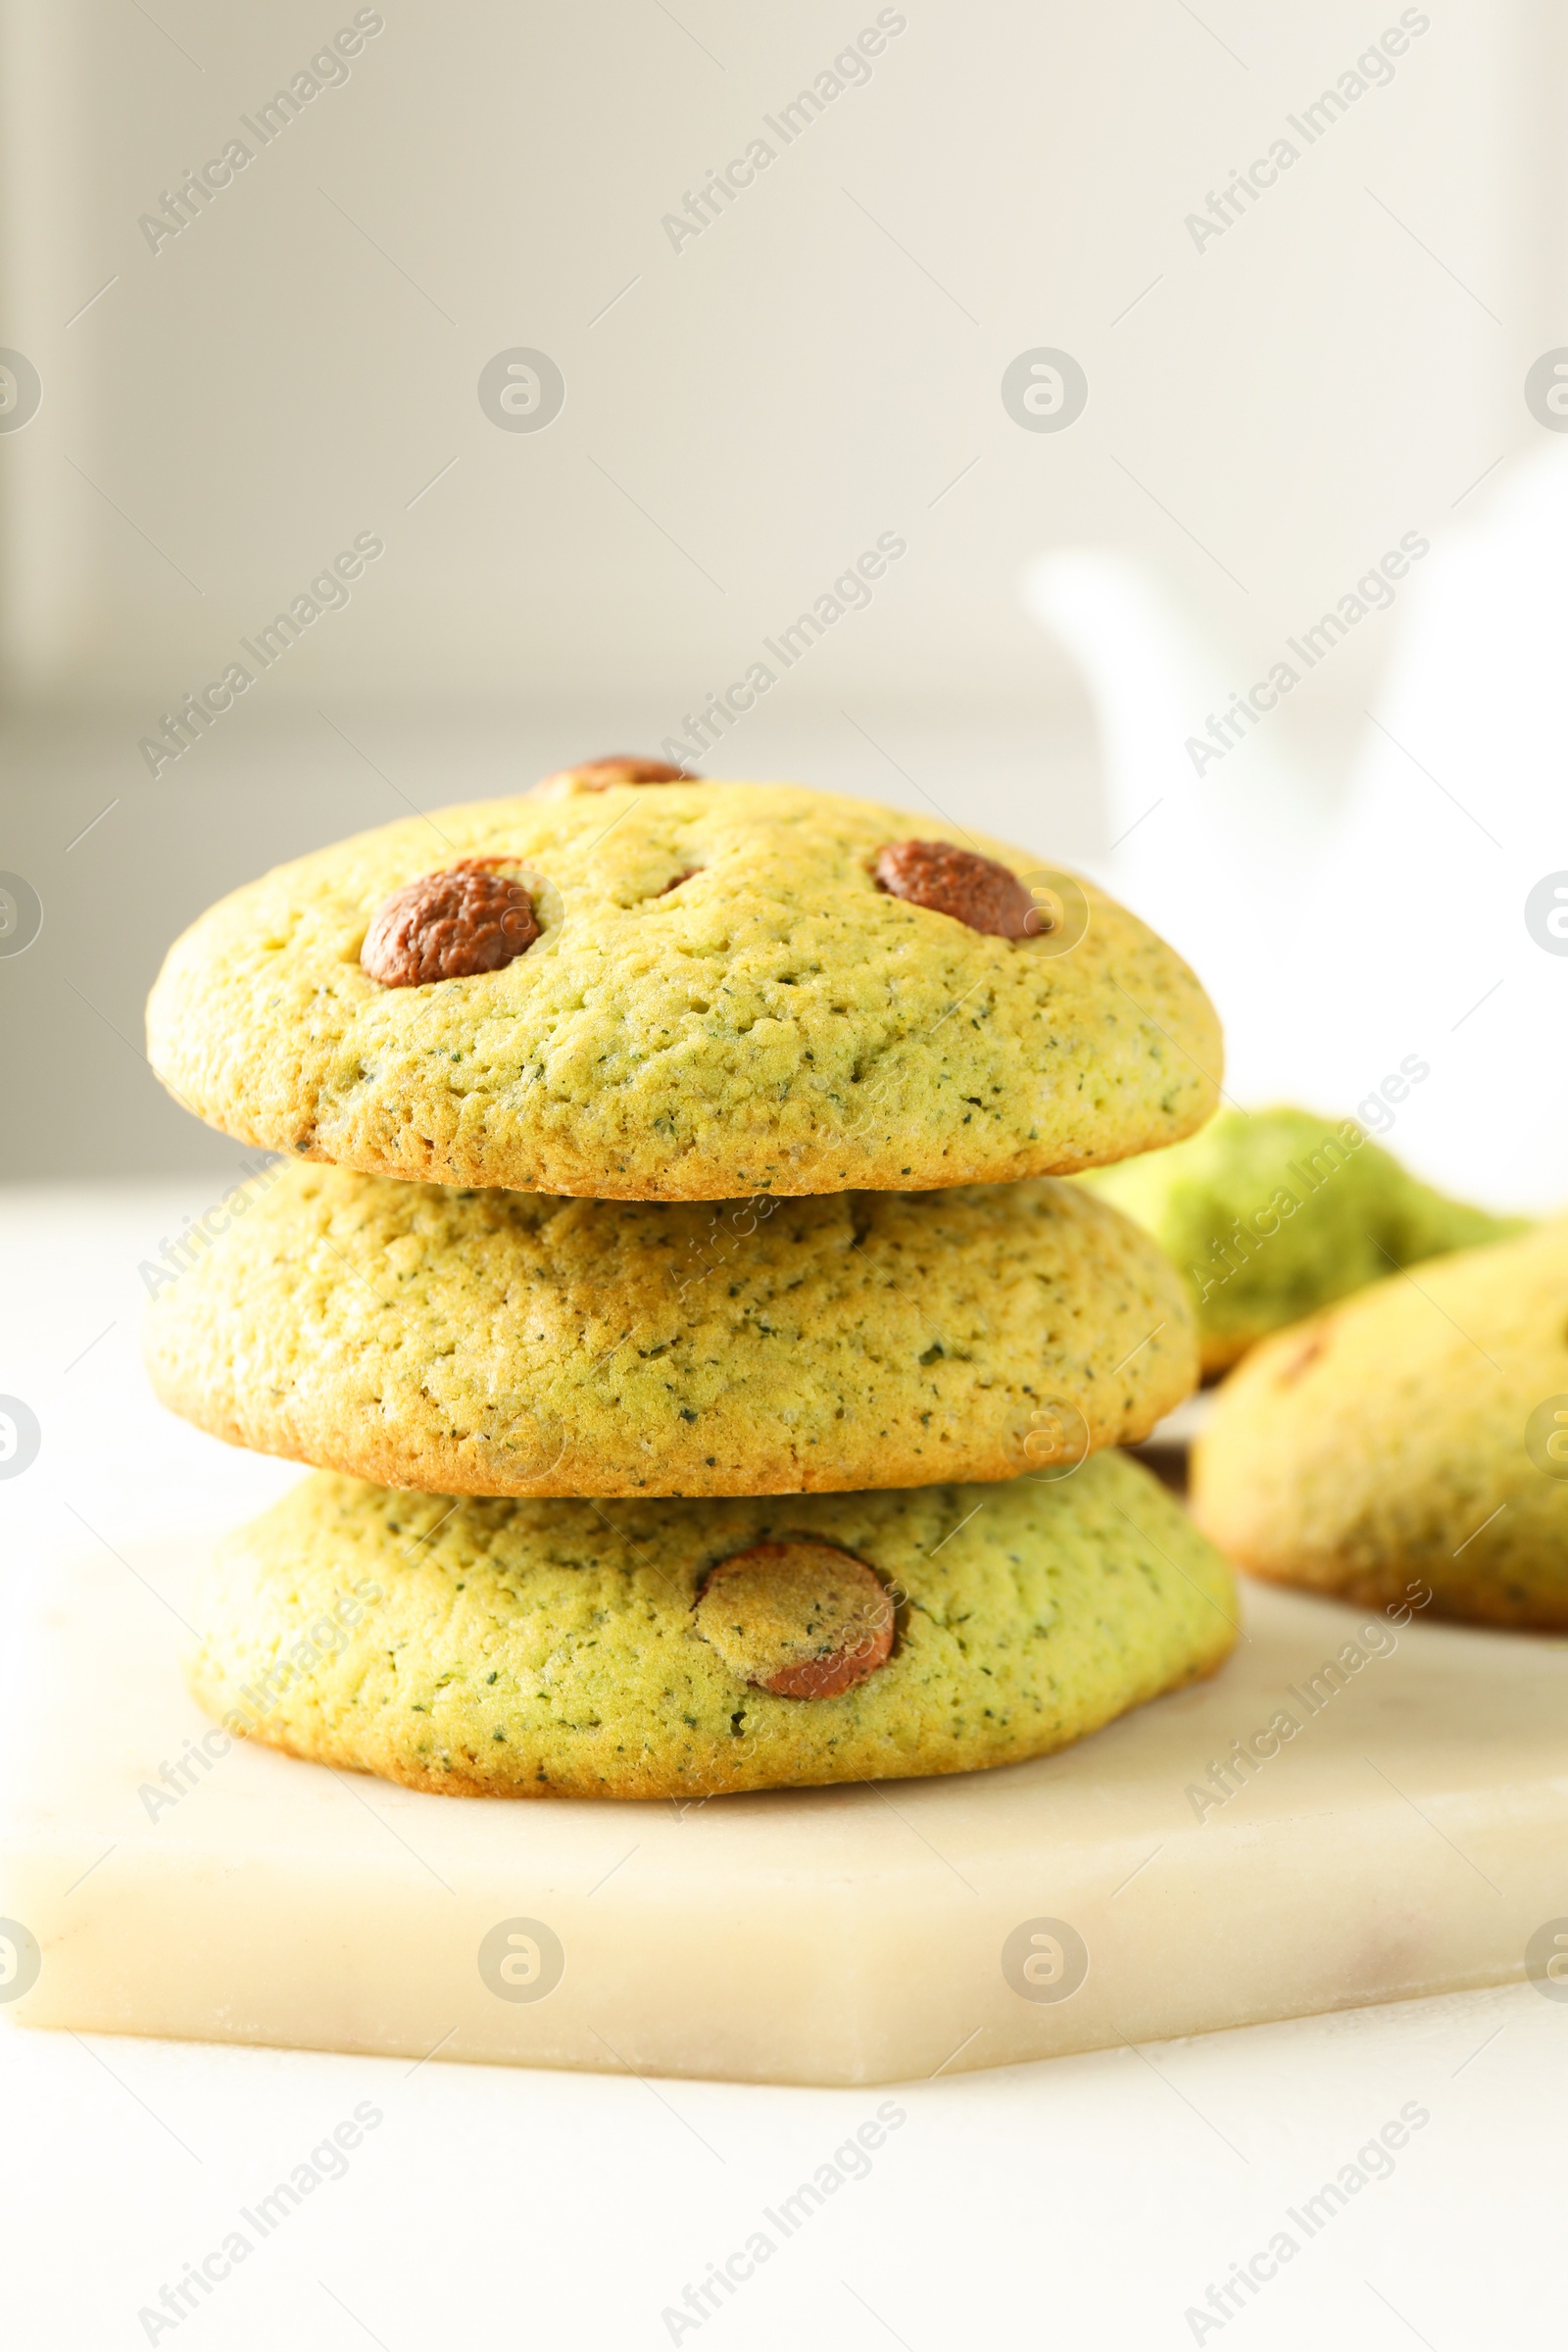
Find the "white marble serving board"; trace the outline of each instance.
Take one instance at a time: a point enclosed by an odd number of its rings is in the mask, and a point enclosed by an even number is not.
[[[673,1803],[447,1800],[239,1745],[201,1766],[189,1748],[211,1730],[182,1690],[176,1656],[193,1538],[52,1559],[19,1618],[0,1778],[0,1912],[37,1940],[40,1973],[13,2012],[31,2026],[798,2084],[883,2082],[1517,1980],[1531,1936],[1568,1907],[1568,1643],[1413,1621],[1398,1631],[1335,1604],[1247,1585],[1244,1642],[1215,1681],[1146,1707],[1057,1758],[963,1778]],[[1285,1709],[1300,1727],[1222,1796],[1209,1772]],[[1364,1662],[1321,1676],[1348,1642]]]

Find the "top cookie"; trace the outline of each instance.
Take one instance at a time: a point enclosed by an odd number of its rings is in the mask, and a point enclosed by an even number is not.
[[[244,1141],[396,1178],[624,1199],[698,1200],[1008,1181],[1112,1161],[1191,1134],[1214,1109],[1222,1054],[1216,1015],[1194,975],[1141,921],[1095,889],[1021,853],[920,817],[790,785],[607,779],[599,764],[551,779],[547,791],[412,817],[280,867],[212,907],[172,949],[148,1004],[149,1057],[171,1091],[200,1115]]]

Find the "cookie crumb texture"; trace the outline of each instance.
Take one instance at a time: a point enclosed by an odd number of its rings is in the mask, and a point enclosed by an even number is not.
[[[279,868],[213,907],[172,948],[148,1004],[149,1056],[185,1105],[243,1141],[399,1178],[612,1198],[696,1200],[1010,1181],[1112,1160],[1191,1134],[1214,1109],[1222,1060],[1217,1017],[1188,966],[1137,918],[1086,885],[1090,928],[1070,954],[1053,956],[1049,937],[999,938],[879,889],[871,867],[890,838],[928,833],[927,821],[792,785],[678,782],[478,804],[437,813],[451,862],[487,858],[527,872],[540,938],[502,969],[388,990],[360,967],[361,949],[378,907],[432,867],[432,824],[412,818]],[[1029,855],[981,841],[980,852],[1022,873],[1039,864]]]
[[[1568,1628],[1568,1465],[1546,1449],[1557,1404],[1568,1398],[1568,1221],[1558,1220],[1517,1238],[1423,1264],[1415,1278],[1397,1274],[1257,1347],[1221,1388],[1192,1462],[1194,1514],[1237,1564],[1261,1577],[1340,1595],[1366,1608],[1413,1603],[1449,1618],[1514,1628]]]
[[[1052,1753],[1139,1703],[1215,1670],[1235,1641],[1235,1595],[1227,1567],[1156,1481],[1125,1456],[1108,1452],[1060,1484],[953,1487],[813,1498],[627,1503],[611,1528],[589,1502],[415,1498],[322,1473],[308,1479],[216,1553],[192,1603],[202,1635],[188,1669],[195,1696],[213,1714],[293,1754],[453,1794],[662,1798],[971,1770]],[[897,1641],[885,1665],[840,1694],[802,1699],[762,1690],[728,1664],[698,1624],[703,1582],[717,1564],[760,1544],[826,1544],[868,1566],[898,1603]]]
[[[151,1303],[147,1328],[148,1369],[163,1401],[226,1441],[407,1489],[490,1494],[773,1494],[1011,1477],[1037,1464],[1053,1412],[1084,1427],[1094,1447],[1138,1441],[1197,1384],[1195,1317],[1179,1273],[1133,1221],[1067,1182],[721,1203],[635,1203],[421,1186],[293,1162],[256,1179],[229,1203],[227,1230]]]

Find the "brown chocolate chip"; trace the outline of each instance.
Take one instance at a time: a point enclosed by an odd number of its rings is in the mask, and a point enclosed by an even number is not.
[[[361,949],[361,965],[371,978],[388,987],[416,986],[496,970],[508,965],[541,935],[532,900],[524,885],[494,870],[504,859],[476,858],[420,877],[393,893],[376,911]]]
[[[1293,1386],[1316,1360],[1326,1352],[1329,1342],[1329,1333],[1324,1329],[1318,1328],[1309,1332],[1275,1373],[1275,1384],[1278,1389]]]
[[[605,756],[548,775],[536,789],[541,792],[599,793],[618,784],[655,785],[694,779],[689,771],[669,763],[629,755]]]
[[[1042,928],[1033,898],[1010,870],[993,859],[940,841],[908,840],[885,845],[878,853],[871,871],[878,887],[890,895],[962,922],[979,932],[1018,940]]]
[[[894,1644],[895,1611],[892,1596],[872,1569],[828,1544],[805,1541],[762,1543],[720,1563],[710,1572],[695,1607],[696,1629],[739,1678],[778,1695],[804,1699],[835,1696],[859,1683],[885,1663]]]

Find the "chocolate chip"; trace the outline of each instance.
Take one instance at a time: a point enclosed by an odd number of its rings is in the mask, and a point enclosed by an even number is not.
[[[878,853],[871,871],[878,887],[888,894],[957,920],[982,933],[1012,939],[1027,937],[1044,928],[1030,893],[1007,867],[979,854],[937,841],[908,840],[884,846]]]
[[[548,775],[536,789],[541,792],[599,793],[618,784],[655,785],[695,779],[688,770],[668,763],[630,755],[605,756]]]
[[[532,900],[524,885],[494,870],[507,860],[476,858],[420,877],[393,893],[375,912],[361,951],[361,965],[370,977],[386,987],[416,986],[499,969],[523,953],[541,934]]]
[[[885,1663],[893,1646],[896,1614],[890,1593],[869,1566],[829,1544],[807,1540],[761,1544],[720,1562],[709,1573],[695,1609],[697,1631],[739,1678],[778,1695],[801,1699],[836,1696],[859,1683]]]
[[[1330,1334],[1326,1328],[1318,1327],[1310,1330],[1275,1372],[1275,1384],[1278,1389],[1294,1386],[1311,1365],[1327,1351]]]

